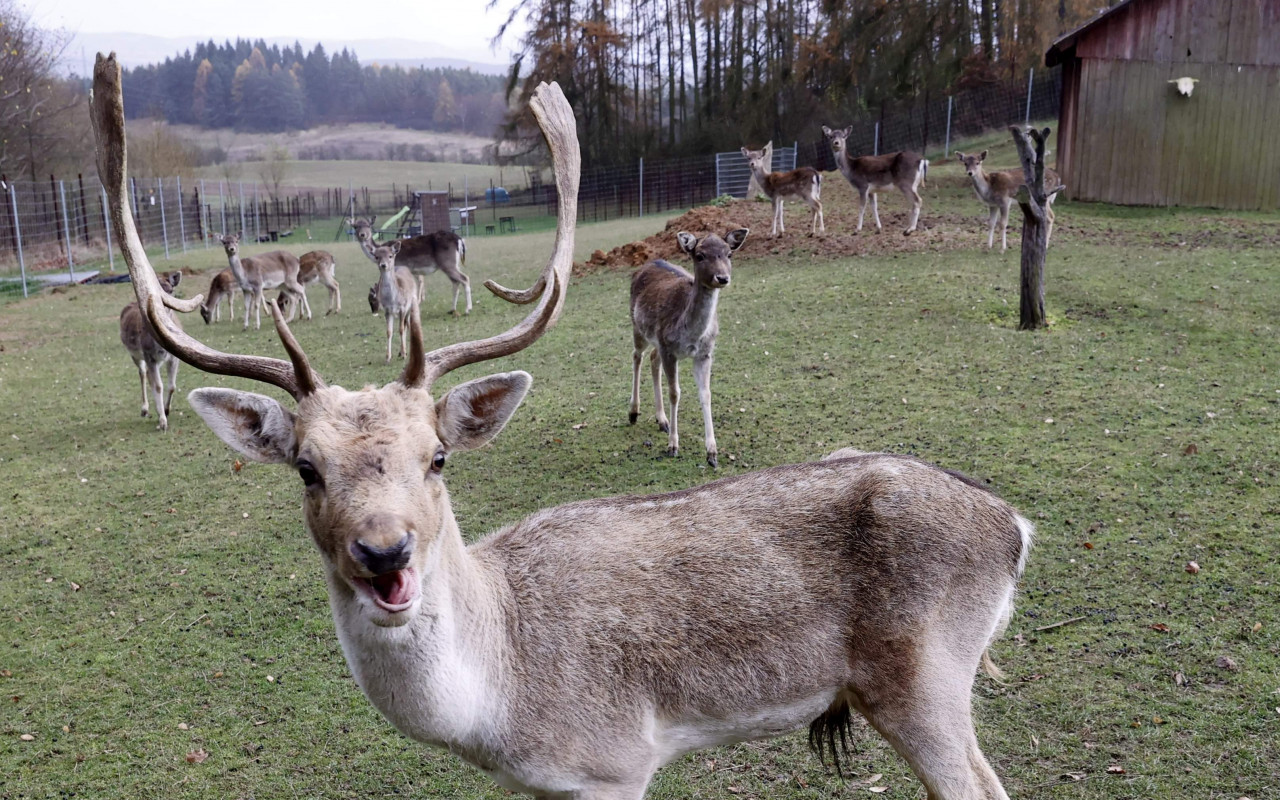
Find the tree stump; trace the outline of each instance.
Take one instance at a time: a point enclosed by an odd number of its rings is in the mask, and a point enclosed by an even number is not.
[[[1049,235],[1053,220],[1053,211],[1049,201],[1065,187],[1059,184],[1046,194],[1044,152],[1050,129],[1023,131],[1019,126],[1011,126],[1010,130],[1022,164],[1025,183],[1018,191],[1017,199],[1023,215],[1020,274],[1020,311],[1019,330],[1032,330],[1047,326],[1044,302],[1044,269]]]

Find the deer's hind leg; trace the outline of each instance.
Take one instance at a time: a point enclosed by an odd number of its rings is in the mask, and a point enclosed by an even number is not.
[[[453,283],[454,289],[453,314],[457,315],[457,304],[460,290],[465,289],[466,297],[466,314],[470,315],[472,308],[472,298],[469,277],[460,270],[461,253],[455,249],[453,256],[454,262],[451,268],[443,268],[447,275]]]
[[[628,421],[631,425],[636,424],[639,414],[639,401],[641,369],[647,343],[641,335],[633,333],[633,379]]]
[[[661,357],[663,371],[666,375],[668,387],[668,398],[670,406],[669,440],[667,455],[676,456],[679,452],[678,427],[678,408],[680,397],[680,390],[677,371],[677,358],[674,353],[662,352]]]
[[[661,367],[659,350],[655,347],[650,356],[651,371],[656,412],[656,420],[660,431],[665,433],[670,431],[670,426],[664,410],[660,376]]]
[[[1002,231],[1002,253],[1007,251],[1007,235],[1008,219],[1012,201],[1011,199],[1007,199],[1000,204],[999,211],[1000,223]]]
[[[909,222],[908,228],[904,231],[904,235],[909,235],[917,230],[918,221],[922,206],[922,197],[914,187],[908,184],[903,189],[903,193],[911,207]]]
[[[160,366],[158,362],[148,360],[145,365],[147,372],[147,377],[156,409],[156,414],[158,418],[157,430],[166,431],[168,426],[165,400],[163,394],[163,384],[161,379]]]
[[[172,398],[176,390],[176,378],[180,362],[176,357],[170,356],[165,362],[165,366],[167,378],[167,384],[165,388],[165,392],[164,409],[167,416],[171,412],[171,404]]]
[[[141,416],[146,418],[149,414],[149,403],[148,384],[147,367],[144,360],[134,357],[133,359],[140,376],[142,397],[141,408]]]

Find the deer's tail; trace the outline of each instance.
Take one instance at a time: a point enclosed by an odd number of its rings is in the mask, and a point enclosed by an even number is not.
[[[1015,574],[1007,596],[996,623],[988,640],[988,644],[982,655],[980,664],[983,671],[994,680],[1001,682],[1005,676],[991,658],[989,652],[990,646],[1003,635],[1012,617],[1017,583],[1021,580],[1035,535],[1034,525],[1024,517],[1015,514],[1014,522],[1021,538],[1021,547]]]
[[[459,237],[458,248],[460,261],[463,267],[466,263],[466,250],[465,239]]]

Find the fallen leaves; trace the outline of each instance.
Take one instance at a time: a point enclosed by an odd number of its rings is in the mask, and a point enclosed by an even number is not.
[[[1156,623],[1149,626],[1152,630],[1159,632],[1166,633],[1170,631],[1169,625],[1162,623]]]
[[[27,742],[34,741],[36,736],[28,733],[24,733],[19,736],[20,740]]]
[[[1106,772],[1109,774],[1125,774],[1125,769],[1118,765],[1111,765],[1106,768]]]
[[[1188,561],[1184,568],[1187,573],[1192,574],[1198,574],[1201,570],[1201,568],[1196,561]]]
[[[1220,656],[1215,659],[1214,664],[1217,668],[1226,670],[1231,672],[1235,672],[1239,671],[1239,667],[1236,661],[1229,656]]]
[[[233,472],[239,473],[245,464],[237,458],[232,465]]]
[[[1186,446],[1183,451],[1183,456],[1189,456],[1198,454],[1198,448],[1196,444],[1192,443]]]
[[[187,753],[185,757],[186,762],[196,764],[202,763],[208,759],[209,755],[204,749],[197,749]]]

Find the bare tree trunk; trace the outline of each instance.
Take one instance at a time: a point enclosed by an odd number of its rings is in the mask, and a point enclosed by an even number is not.
[[[1010,128],[1023,167],[1025,183],[1019,190],[1017,198],[1023,217],[1020,273],[1020,330],[1033,330],[1047,326],[1044,299],[1044,268],[1053,213],[1050,201],[1062,187],[1057,185],[1051,193],[1046,194],[1044,183],[1044,160],[1045,144],[1050,134],[1050,129],[1023,131],[1018,125]]]

